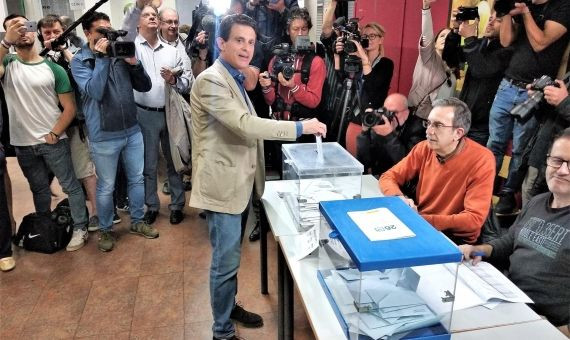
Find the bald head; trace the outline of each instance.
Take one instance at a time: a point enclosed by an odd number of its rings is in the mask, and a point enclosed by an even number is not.
[[[392,111],[396,113],[397,120],[399,125],[402,125],[407,120],[409,115],[408,104],[407,98],[403,95],[399,93],[395,93],[389,95],[384,102],[384,106],[388,111]]]
[[[408,108],[408,103],[407,98],[403,95],[399,93],[393,93],[395,94],[391,94],[385,99],[384,106],[389,109],[391,108],[389,107],[394,107],[398,109],[396,110],[392,110],[393,111],[400,111],[404,110]]]
[[[175,42],[178,38],[179,21],[179,17],[177,11],[171,8],[164,8],[159,12],[160,28],[160,32],[161,36],[169,42]]]

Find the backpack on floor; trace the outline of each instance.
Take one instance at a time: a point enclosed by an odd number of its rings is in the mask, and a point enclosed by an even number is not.
[[[73,224],[68,204],[65,199],[57,206],[51,214],[42,214],[32,213],[25,216],[13,240],[14,244],[27,250],[49,254],[54,253],[66,247],[71,239],[73,231]]]

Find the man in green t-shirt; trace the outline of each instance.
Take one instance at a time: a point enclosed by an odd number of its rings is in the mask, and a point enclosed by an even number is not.
[[[73,236],[66,249],[72,251],[81,248],[87,239],[87,213],[83,191],[74,173],[70,154],[70,150],[65,130],[74,118],[76,109],[73,91],[68,76],[62,67],[41,57],[34,47],[36,32],[26,32],[26,18],[18,15],[9,15],[3,22],[6,33],[5,38],[0,43],[0,59],[3,63],[0,67],[0,75],[4,88],[10,123],[10,140],[15,149],[19,164],[29,183],[33,195],[34,205],[37,213],[49,213],[51,209],[51,195],[48,172],[53,172],[69,198],[71,213],[74,223]],[[17,54],[8,54],[9,46],[14,46]],[[62,112],[57,104],[64,108]]]

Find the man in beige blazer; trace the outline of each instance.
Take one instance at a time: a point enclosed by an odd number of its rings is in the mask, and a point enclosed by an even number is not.
[[[217,40],[220,56],[211,67],[202,72],[196,79],[190,95],[192,115],[192,139],[193,189],[189,206],[205,209],[213,251],[210,273],[210,294],[214,321],[213,328],[214,339],[237,339],[232,319],[248,327],[262,327],[263,321],[259,315],[247,311],[235,303],[237,288],[237,273],[240,262],[241,215],[249,206],[254,184],[256,196],[261,197],[265,180],[263,150],[263,139],[292,141],[304,134],[326,135],[326,126],[315,119],[299,122],[270,120],[257,117],[243,85],[253,53],[256,38],[255,21],[244,14],[228,15],[221,23]]]

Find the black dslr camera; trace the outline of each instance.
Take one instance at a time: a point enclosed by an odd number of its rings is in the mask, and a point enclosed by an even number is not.
[[[494,9],[496,12],[497,17],[501,17],[507,14],[513,9],[515,8],[515,2],[524,3],[528,6],[532,4],[532,0],[496,0],[494,5]]]
[[[339,17],[333,24],[333,28],[341,33],[342,41],[344,45],[344,51],[348,54],[353,53],[357,51],[357,47],[351,40],[359,42],[363,48],[367,48],[369,45],[369,39],[362,39],[360,34],[358,22],[359,18],[353,18],[348,20],[347,22],[345,17]]]
[[[306,54],[314,51],[315,49],[314,44],[311,43],[309,36],[298,36],[294,46],[287,43],[282,43],[273,47],[272,54],[276,56],[270,76],[273,81],[277,81],[277,75],[281,72],[286,80],[290,80],[294,76],[295,70],[295,60],[296,54]]]
[[[456,15],[456,21],[460,21],[463,22],[471,20],[479,19],[480,17],[479,16],[478,7],[468,7],[460,6]]]
[[[117,41],[118,38],[126,36],[128,32],[124,30],[114,30],[110,28],[100,27],[95,30],[99,33],[104,35],[109,42],[107,49],[107,56],[117,58],[130,58],[135,56],[135,46],[134,42],[130,41]]]
[[[527,120],[526,119],[536,106],[537,106],[541,103],[544,97],[544,90],[546,86],[551,86],[560,87],[558,83],[554,81],[549,75],[544,75],[538,79],[534,80],[530,85],[531,90],[535,91],[526,101],[520,104],[513,108],[510,114],[524,121]]]
[[[362,118],[362,122],[364,126],[368,127],[372,127],[378,125],[382,125],[385,123],[382,117],[385,116],[390,123],[394,119],[396,112],[387,110],[384,106],[383,108],[376,109],[371,111],[365,112]]]
[[[558,83],[554,81],[551,77],[547,75],[544,75],[539,78],[534,80],[532,84],[531,82],[530,89],[534,91],[539,91],[543,92],[545,87],[547,86],[551,86],[560,87]]]

